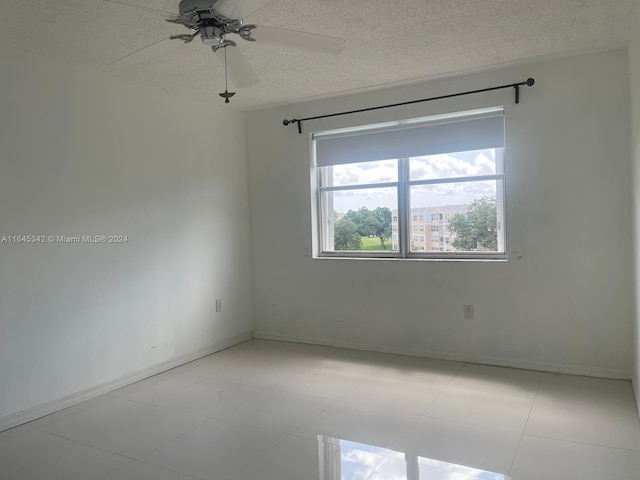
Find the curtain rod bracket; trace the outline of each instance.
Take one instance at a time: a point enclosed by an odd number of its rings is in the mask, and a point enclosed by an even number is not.
[[[399,103],[384,105],[356,110],[316,116],[299,119],[286,119],[282,122],[285,127],[292,123],[297,123],[298,133],[302,133],[301,125],[302,121],[320,119],[357,113],[412,104],[437,100],[461,96],[485,92],[508,88],[514,88],[515,92],[515,104],[520,103],[520,86],[533,86],[536,81],[530,77],[522,82],[475,90],[440,96],[416,100]]]
[[[296,119],[284,119],[282,123],[283,123],[284,126],[287,126],[292,123],[297,123],[298,129],[298,133],[300,134],[302,133],[301,128],[301,121]]]

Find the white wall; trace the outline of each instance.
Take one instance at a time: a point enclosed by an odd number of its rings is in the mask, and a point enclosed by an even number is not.
[[[448,79],[249,113],[248,119],[254,302],[254,336],[285,339],[613,377],[630,378],[632,361],[633,297],[633,256],[629,112],[629,79],[627,54],[624,50],[545,62]],[[507,205],[509,262],[503,263],[378,261],[310,258],[311,228],[308,132],[341,126],[505,104],[507,135]],[[282,127],[282,118],[298,118],[415,99],[525,80],[529,76],[536,78],[536,86],[523,89],[519,106],[513,103],[513,92],[506,90],[455,99],[305,123],[305,135],[298,135],[295,126]],[[463,304],[475,305],[475,320],[463,321]]]
[[[99,72],[62,67],[25,53],[0,48],[0,235],[128,235],[128,244],[62,244],[28,245],[0,243],[0,429],[23,421],[120,384],[249,337],[251,332],[248,196],[244,114],[112,79]],[[215,298],[223,298],[223,312],[215,313]]]
[[[633,189],[635,204],[635,246],[636,250],[635,273],[635,292],[636,302],[635,327],[633,336],[634,348],[633,374],[632,379],[640,414],[640,281],[640,151],[640,0],[636,0],[633,19],[629,49],[632,122],[632,152],[634,185]]]

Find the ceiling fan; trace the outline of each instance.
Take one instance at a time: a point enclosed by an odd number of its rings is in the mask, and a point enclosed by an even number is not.
[[[166,21],[187,27],[189,33],[175,34],[115,60],[108,66],[122,69],[127,68],[144,60],[164,52],[177,40],[189,43],[199,36],[203,44],[210,47],[215,53],[222,49],[225,55],[217,55],[225,64],[225,92],[219,94],[227,104],[235,92],[228,92],[226,82],[228,73],[236,88],[248,88],[260,82],[257,75],[247,59],[237,47],[237,40],[270,44],[335,55],[341,54],[345,47],[344,39],[328,36],[245,23],[245,18],[272,0],[180,0],[177,15],[144,7],[139,7],[164,16]],[[130,5],[121,0],[103,0],[112,3]]]

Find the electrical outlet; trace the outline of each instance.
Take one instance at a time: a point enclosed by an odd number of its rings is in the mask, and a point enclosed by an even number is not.
[[[221,312],[222,308],[222,299],[217,299],[216,302],[216,312]]]
[[[467,320],[471,320],[474,318],[474,314],[473,305],[464,305],[464,319]]]

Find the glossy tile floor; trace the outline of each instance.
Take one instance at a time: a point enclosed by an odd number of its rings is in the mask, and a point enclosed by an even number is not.
[[[630,382],[563,375],[288,343],[253,340],[0,434],[0,479],[21,480],[53,479],[164,480],[451,480],[487,479],[500,480],[598,479],[633,480],[640,479],[640,429]]]

